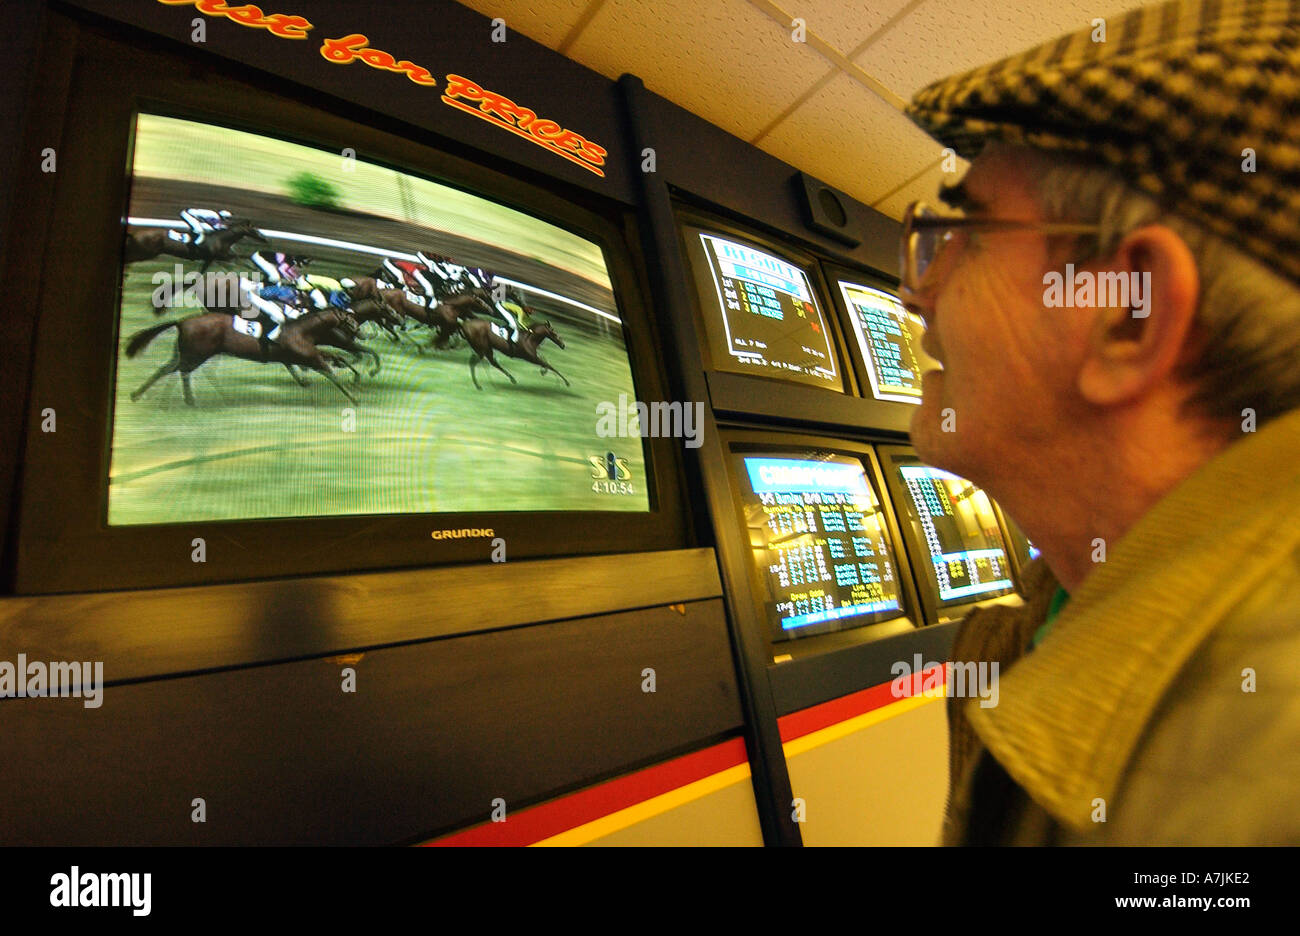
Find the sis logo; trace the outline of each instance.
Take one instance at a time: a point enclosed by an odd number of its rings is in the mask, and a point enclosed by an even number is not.
[[[631,481],[632,475],[627,459],[616,457],[613,452],[608,452],[603,455],[592,455],[588,457],[592,479],[618,481]]]

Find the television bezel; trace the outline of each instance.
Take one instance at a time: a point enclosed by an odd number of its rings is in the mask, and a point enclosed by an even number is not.
[[[875,272],[851,267],[830,261],[822,261],[822,268],[836,313],[841,318],[841,327],[864,407],[874,421],[890,428],[898,428],[905,432],[909,431],[912,417],[920,408],[920,397],[915,403],[893,400],[882,400],[875,396],[865,352],[858,346],[853,310],[848,307],[840,288],[840,281],[850,281],[869,288],[877,289],[898,299],[898,281]],[[921,350],[923,367],[931,361]]]
[[[774,657],[790,659],[825,653],[893,636],[916,629],[920,625],[918,596],[913,572],[903,548],[897,517],[872,444],[827,436],[779,430],[762,431],[726,428],[719,430],[727,461],[727,479],[735,510],[735,519],[745,553],[749,600],[753,602],[755,617],[762,623],[765,639]],[[898,584],[901,608],[897,616],[872,623],[841,629],[829,629],[822,626],[794,633],[779,631],[769,619],[766,610],[765,582],[753,559],[745,513],[745,492],[735,466],[737,456],[763,452],[784,453],[800,449],[813,449],[860,460],[880,502],[887,532],[893,543],[896,580]]]
[[[848,364],[842,323],[829,296],[820,257],[812,252],[691,205],[675,201],[674,208],[678,244],[692,302],[695,331],[714,409],[719,413],[795,420],[825,425],[867,428],[860,405],[861,399],[854,371]],[[781,376],[719,366],[711,342],[708,322],[714,294],[702,294],[696,271],[696,262],[687,229],[692,228],[729,237],[770,253],[800,268],[806,274],[825,321],[836,364],[839,389],[790,379]],[[907,427],[880,427],[905,432]]]
[[[64,127],[77,129],[59,140],[59,169],[50,199],[50,232],[42,268],[15,528],[15,547],[5,559],[14,593],[39,594],[196,585],[490,561],[490,538],[432,539],[433,530],[479,528],[505,540],[509,560],[681,548],[695,545],[682,496],[684,471],[679,445],[670,439],[643,438],[651,510],[647,513],[543,511],[375,515],[190,522],[143,526],[108,526],[105,521],[116,370],[124,225],[129,198],[135,117],[139,111],[191,119],[330,150],[350,147],[366,159],[495,201],[598,242],[604,252],[624,328],[636,393],[641,399],[663,399],[666,376],[637,261],[627,208],[555,182],[552,190],[522,171],[522,179],[482,163],[495,161],[489,154],[460,155],[456,144],[419,129],[399,136],[389,122],[356,108],[331,110],[288,94],[294,88],[213,60],[202,65],[176,54],[114,40],[85,44],[66,96]],[[207,543],[206,562],[192,561],[192,541],[201,536]],[[42,413],[57,413],[57,432],[42,433]],[[95,491],[94,500],[65,496],[66,491]],[[105,230],[85,218],[114,219]]]
[[[893,456],[902,455],[924,464],[913,447],[904,445],[879,444],[875,446],[881,471],[890,494],[907,551],[911,560],[910,565],[927,624],[939,624],[959,619],[974,607],[998,604],[1016,604],[1021,601],[1010,548],[1002,524],[1002,515],[995,500],[990,499],[1003,541],[1003,548],[1008,560],[1008,577],[1012,583],[1010,589],[1000,594],[949,604],[940,604],[937,593],[929,587],[929,579],[920,563],[929,560],[928,552],[913,533],[911,522],[904,524],[902,518],[907,508],[908,493],[893,469]]]

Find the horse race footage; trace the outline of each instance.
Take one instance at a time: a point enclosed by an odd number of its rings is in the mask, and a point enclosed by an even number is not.
[[[647,511],[642,439],[600,439],[596,431],[596,404],[635,392],[622,326],[600,244],[512,208],[356,157],[193,121],[141,114],[136,127],[130,200],[124,242],[108,521],[111,525],[368,514],[542,510]],[[617,486],[594,484],[591,465],[613,455],[633,480]]]

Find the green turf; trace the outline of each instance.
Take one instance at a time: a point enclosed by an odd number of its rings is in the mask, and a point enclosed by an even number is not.
[[[354,160],[344,160],[339,154],[250,133],[173,118],[142,114],[137,123],[133,172],[137,176],[179,180],[288,195],[290,178],[305,170],[321,178],[340,192],[340,207],[399,220],[478,241],[484,241],[573,273],[609,289],[611,285],[599,245],[527,214],[459,190],[367,162],[365,152],[356,153]]]
[[[408,344],[394,345],[385,336],[368,342],[382,356],[383,368],[376,378],[363,377],[355,408],[322,376],[306,371],[309,387],[298,387],[283,366],[216,357],[194,372],[195,408],[184,404],[179,374],[163,378],[135,403],[129,395],[172,355],[177,331],[166,331],[133,360],[124,356],[127,339],[140,328],[193,313],[176,309],[157,319],[150,305],[153,272],[173,269],[175,259],[163,258],[129,265],[123,288],[108,522],[115,525],[280,517],[502,510],[648,510],[641,438],[603,439],[596,436],[596,403],[635,395],[623,344],[577,322],[551,318],[568,349],[545,343],[541,353],[568,377],[573,387],[523,361],[502,359],[518,386],[483,362],[478,369],[481,392],[470,381],[468,348],[417,355]],[[588,457],[612,450],[631,464],[635,495],[594,494]],[[333,276],[356,275],[356,269],[321,263],[312,270]],[[344,431],[345,410],[355,409],[355,432]],[[350,388],[351,374],[338,372]],[[428,332],[415,333],[427,344]]]

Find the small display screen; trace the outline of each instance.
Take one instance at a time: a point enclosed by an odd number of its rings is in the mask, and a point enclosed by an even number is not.
[[[788,455],[737,455],[735,466],[740,480],[753,561],[763,596],[766,616],[778,639],[853,628],[896,617],[902,613],[893,547],[879,500],[859,459],[842,455],[807,451]]]
[[[1011,592],[1014,588],[1006,548],[992,504],[986,493],[970,482],[948,472],[912,461],[895,465],[907,495],[905,507],[916,541],[924,551],[923,571],[941,607],[971,602]]]
[[[850,315],[859,349],[863,358],[874,397],[878,400],[921,404],[922,377],[929,359],[919,347],[923,326],[916,317],[908,313],[897,298],[882,290],[846,281],[840,279],[839,287]]]
[[[715,369],[774,377],[843,391],[828,327],[806,271],[780,257],[740,242],[689,228],[694,247],[696,279],[705,308],[706,328]]]

